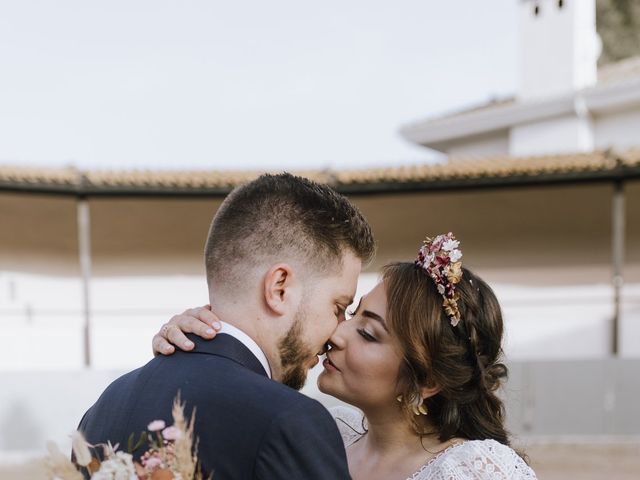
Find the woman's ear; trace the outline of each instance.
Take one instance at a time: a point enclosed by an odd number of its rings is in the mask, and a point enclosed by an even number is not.
[[[421,387],[420,390],[420,394],[423,400],[425,400],[437,394],[441,391],[440,387],[433,386],[431,387]]]
[[[271,311],[278,315],[285,315],[291,302],[291,297],[294,280],[294,276],[292,268],[287,264],[283,263],[274,265],[269,269],[264,278],[264,296],[266,304]]]

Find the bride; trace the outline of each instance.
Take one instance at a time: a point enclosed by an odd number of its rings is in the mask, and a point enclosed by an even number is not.
[[[451,233],[426,240],[415,262],[394,263],[384,267],[380,283],[361,299],[350,319],[339,324],[328,342],[324,369],[318,380],[319,390],[358,408],[336,407],[332,411],[345,445],[351,475],[355,479],[460,480],[465,479],[536,479],[535,473],[509,445],[509,436],[504,425],[504,405],[496,393],[507,375],[507,367],[501,362],[503,329],[501,310],[493,291],[481,278],[462,266],[459,243]],[[214,337],[211,327],[218,319],[205,307],[173,317],[169,324],[178,328],[164,328],[154,338],[154,353],[170,354],[175,349],[167,342],[190,349],[182,332],[195,332],[206,338]]]

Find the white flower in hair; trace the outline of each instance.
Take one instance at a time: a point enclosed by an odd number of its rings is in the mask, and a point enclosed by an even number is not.
[[[443,243],[442,248],[443,250],[448,251],[452,251],[458,248],[460,244],[459,240],[449,239]],[[453,260],[451,261],[457,261],[455,260],[451,259]]]
[[[456,291],[456,285],[461,281],[463,273],[460,260],[463,255],[459,248],[460,242],[455,238],[452,232],[431,238],[427,237],[419,251],[415,264],[424,270],[436,284],[438,292],[443,298],[443,307],[453,326],[457,326],[461,318],[457,303],[460,297]]]

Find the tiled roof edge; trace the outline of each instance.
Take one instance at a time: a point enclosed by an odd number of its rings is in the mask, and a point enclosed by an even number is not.
[[[447,163],[412,165],[384,168],[303,171],[291,172],[332,186],[345,193],[389,192],[403,190],[440,189],[523,184],[607,180],[640,178],[640,148],[617,153],[613,151],[522,157],[451,158]],[[250,181],[260,175],[262,171],[99,171],[64,168],[58,169],[40,169],[0,165],[0,190],[68,194],[80,196],[115,195],[225,195],[237,185]]]

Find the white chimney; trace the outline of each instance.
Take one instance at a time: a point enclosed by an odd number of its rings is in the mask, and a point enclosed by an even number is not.
[[[518,95],[519,100],[533,100],[567,94],[579,89],[595,84],[597,79],[597,59],[599,55],[599,42],[596,31],[595,0],[519,0],[519,29],[520,41],[519,52],[520,72]]]

